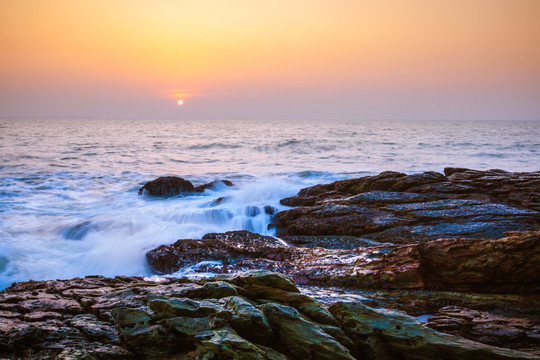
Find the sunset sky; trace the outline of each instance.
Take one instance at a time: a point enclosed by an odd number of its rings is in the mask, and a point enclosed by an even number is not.
[[[254,1],[250,0],[0,0],[0,117],[156,119],[524,119],[540,120],[540,0],[295,0]]]

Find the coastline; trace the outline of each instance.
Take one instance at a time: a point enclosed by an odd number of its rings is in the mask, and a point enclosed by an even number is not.
[[[436,358],[540,358],[539,280],[540,242],[539,224],[540,172],[511,173],[500,170],[479,171],[460,168],[447,168],[444,174],[431,172],[409,175],[391,172],[305,188],[295,197],[283,199],[281,204],[295,207],[276,213],[268,208],[280,239],[241,231],[206,235],[202,240],[183,240],[151,250],[147,255],[150,264],[164,274],[202,263],[195,271],[221,273],[210,279],[116,277],[116,279],[92,276],[81,279],[16,283],[0,293],[0,314],[4,325],[0,329],[0,355],[9,357],[58,356],[87,356],[91,358],[116,358],[176,356],[187,359],[217,356],[246,359],[311,357],[316,358]],[[349,327],[351,321],[365,328],[367,320],[372,328],[359,333]],[[401,340],[420,333],[423,341]],[[306,285],[301,296],[295,283]],[[295,342],[287,342],[287,336],[296,336]],[[315,355],[307,348],[319,349]]]

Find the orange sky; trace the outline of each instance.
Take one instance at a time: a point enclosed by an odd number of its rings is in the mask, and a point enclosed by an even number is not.
[[[0,117],[71,117],[154,118],[243,118],[464,119],[540,119],[540,1],[536,0],[332,0],[276,0],[270,1],[236,0],[93,0],[0,0]],[[183,107],[177,106],[175,97],[185,99]]]

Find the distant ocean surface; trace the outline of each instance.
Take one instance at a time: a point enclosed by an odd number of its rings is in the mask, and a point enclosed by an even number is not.
[[[145,259],[146,252],[162,244],[169,244],[180,238],[201,238],[205,233],[244,229],[264,234],[271,234],[267,227],[271,219],[263,210],[253,217],[253,207],[273,206],[281,210],[280,199],[296,194],[303,187],[343,179],[375,174],[387,170],[407,172],[440,171],[449,166],[483,169],[498,168],[511,171],[540,171],[540,122],[496,121],[201,121],[32,120],[0,120],[0,290],[15,281],[66,278],[91,274],[148,276],[153,274]],[[137,191],[146,182],[163,175],[178,175],[198,185],[217,179],[229,179],[237,186],[219,188],[195,195],[164,199],[138,195]],[[213,204],[215,199],[226,196],[229,200],[218,205]],[[185,269],[176,275],[188,274],[194,269]]]

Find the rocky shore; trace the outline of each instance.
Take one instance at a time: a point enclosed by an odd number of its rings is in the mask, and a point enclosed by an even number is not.
[[[148,263],[161,274],[170,274],[187,267],[220,275],[209,279],[117,277],[113,279],[95,276],[79,279],[17,283],[0,293],[0,358],[89,359],[356,359],[540,359],[540,173],[511,173],[500,170],[481,171],[448,167],[443,174],[434,172],[410,175],[393,172],[305,188],[297,196],[281,200],[289,209],[272,215],[278,238],[241,231],[206,235],[201,239],[182,239],[171,245],[163,245],[147,253]],[[139,192],[159,197],[204,191],[208,187],[233,185],[225,180],[197,187],[182,178],[159,178],[143,186]]]
[[[144,278],[130,277],[105,278],[98,276],[65,280],[18,283],[0,293],[0,357],[9,358],[62,359],[330,359],[539,359],[536,354],[492,346],[437,331],[420,323],[417,319],[399,311],[370,307],[362,301],[343,299],[327,305],[301,293],[294,282],[280,274],[264,271],[231,275],[222,275],[210,280],[167,279],[160,282],[151,282]],[[476,318],[473,312],[447,307],[437,318],[438,324],[458,319]]]

